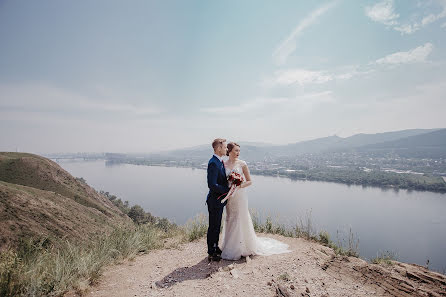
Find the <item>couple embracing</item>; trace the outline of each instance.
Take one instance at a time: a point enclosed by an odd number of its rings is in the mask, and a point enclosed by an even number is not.
[[[207,181],[209,189],[209,193],[207,197],[207,203],[209,214],[209,225],[207,235],[208,257],[209,261],[218,261],[222,258],[228,260],[237,260],[243,257],[254,255],[268,255],[289,252],[287,245],[279,241],[264,237],[257,237],[255,233],[248,207],[248,200],[244,189],[252,184],[250,173],[246,162],[239,159],[240,151],[240,145],[234,142],[226,143],[226,139],[218,138],[213,141],[212,145],[214,153],[208,164],[207,175]],[[222,220],[222,216],[226,205],[226,217],[223,224],[223,234],[220,246],[219,244],[220,231]],[[226,156],[230,157],[225,160],[223,158]]]

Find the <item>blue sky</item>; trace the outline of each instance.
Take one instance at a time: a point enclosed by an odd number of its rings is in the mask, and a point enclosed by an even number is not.
[[[231,140],[282,144],[332,135],[347,136],[358,133],[372,133],[413,128],[446,128],[446,0],[326,1],[26,1],[0,1],[0,151],[16,150],[42,153],[89,151],[146,152],[192,146],[211,142],[217,136]]]

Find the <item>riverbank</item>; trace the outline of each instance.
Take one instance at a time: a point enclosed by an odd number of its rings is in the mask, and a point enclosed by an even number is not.
[[[430,174],[410,173],[409,172],[399,173],[387,170],[370,169],[362,167],[358,167],[352,168],[344,166],[320,166],[309,168],[295,168],[291,166],[290,168],[259,169],[254,166],[250,167],[251,174],[265,176],[277,176],[289,178],[293,180],[302,180],[330,182],[349,185],[360,185],[366,187],[372,187],[384,189],[425,191],[439,193],[446,193],[446,178]],[[149,160],[131,160],[126,159],[125,161],[117,160],[112,161],[106,160],[109,165],[116,164],[125,164],[151,166],[174,167],[183,168],[206,169],[203,164],[187,163],[181,165],[176,162],[164,161],[166,162],[153,162]]]

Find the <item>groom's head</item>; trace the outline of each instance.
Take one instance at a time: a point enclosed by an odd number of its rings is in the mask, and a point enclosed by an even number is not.
[[[218,155],[218,156],[222,156],[226,155],[227,149],[226,139],[221,138],[217,138],[212,142],[212,146],[214,150],[214,153]]]

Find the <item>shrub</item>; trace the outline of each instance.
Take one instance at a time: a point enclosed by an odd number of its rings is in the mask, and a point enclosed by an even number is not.
[[[195,217],[187,222],[185,226],[185,239],[188,241],[193,241],[198,239],[202,237],[207,234],[208,225],[207,221],[207,216],[203,214],[200,214]]]

